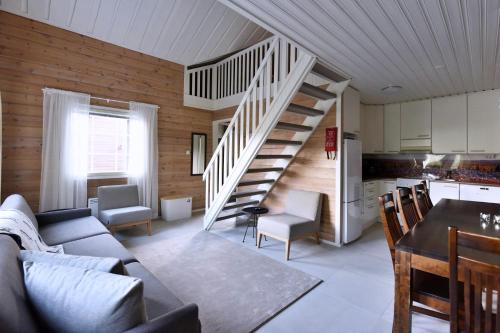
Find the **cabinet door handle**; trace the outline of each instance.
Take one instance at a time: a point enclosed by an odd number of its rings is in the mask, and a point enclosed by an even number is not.
[[[466,151],[462,150],[451,150],[451,152],[457,153],[464,152]]]
[[[427,134],[421,134],[417,136],[420,138],[425,138],[430,136]]]
[[[397,150],[390,150],[387,152],[392,153],[399,153],[399,151]]]
[[[480,190],[489,190],[489,188],[485,187],[480,187]]]
[[[383,151],[379,150],[374,150],[375,153],[383,153]]]
[[[485,150],[483,149],[471,149],[470,152],[485,152]]]

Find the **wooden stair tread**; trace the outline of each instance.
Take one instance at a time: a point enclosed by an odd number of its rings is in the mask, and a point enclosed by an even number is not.
[[[240,191],[236,192],[231,195],[231,198],[238,198],[250,196],[264,194],[268,191],[265,190],[256,190],[252,191]]]
[[[224,210],[228,210],[242,207],[249,206],[253,206],[259,204],[259,202],[258,200],[254,200],[252,201],[248,201],[235,203],[233,204],[227,205],[222,209]]]
[[[278,123],[275,128],[278,129],[282,130],[286,130],[298,132],[304,132],[311,131],[313,128],[310,126],[308,126],[296,124],[284,122],[278,122]]]
[[[320,116],[324,115],[324,111],[316,109],[313,108],[291,103],[288,107],[286,111],[291,112],[298,114],[310,116]]]
[[[257,159],[288,159],[293,158],[293,155],[283,154],[261,154],[254,157]]]
[[[265,143],[265,144],[284,145],[301,145],[302,143],[302,141],[287,140],[275,139],[267,139]]]
[[[299,90],[302,93],[315,98],[325,100],[336,98],[336,94],[332,93],[320,88],[307,83],[303,83]]]
[[[267,167],[262,168],[251,168],[247,170],[247,173],[253,173],[270,172],[280,172],[284,170],[284,168],[278,167]]]
[[[226,215],[220,216],[216,218],[216,221],[219,221],[227,219],[244,215],[246,216],[247,214],[243,212],[237,212],[237,213]]]
[[[331,80],[335,82],[341,82],[346,80],[346,78],[325,66],[317,62],[313,67],[312,70],[313,73],[324,78]]]
[[[263,184],[269,183],[273,183],[276,181],[273,179],[263,179],[261,180],[256,180],[240,181],[238,185],[239,186],[247,186]]]

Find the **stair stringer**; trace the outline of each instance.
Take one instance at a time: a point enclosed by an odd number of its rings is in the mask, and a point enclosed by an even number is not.
[[[291,102],[310,72],[316,61],[316,57],[310,55],[306,53],[302,53],[285,81],[280,88],[278,94],[274,98],[270,106],[270,110],[266,113],[261,123],[252,135],[246,147],[236,162],[232,170],[217,196],[214,200],[209,209],[205,212],[204,223],[204,229],[209,230],[215,221],[236,188],[239,182],[255,158],[255,157],[278,122],[282,114]]]
[[[303,121],[302,125],[314,127],[310,132],[298,132],[289,140],[295,140],[302,141],[301,146],[286,146],[280,154],[289,154],[294,156],[290,159],[286,160],[279,160],[274,163],[272,167],[282,167],[284,171],[278,172],[267,172],[263,178],[266,179],[270,178],[275,179],[275,183],[259,185],[257,189],[267,191],[265,195],[250,197],[251,200],[258,199],[260,205],[267,197],[291,164],[320,124],[327,115],[337,101],[339,97],[326,100],[321,100],[317,101],[313,108],[323,111],[325,115],[319,116],[307,116]],[[333,82],[329,84],[325,90],[332,92],[339,96],[343,93],[344,89],[349,85],[350,80],[339,82]]]

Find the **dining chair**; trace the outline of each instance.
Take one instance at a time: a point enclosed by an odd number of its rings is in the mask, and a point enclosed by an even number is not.
[[[497,311],[499,307],[498,291],[500,290],[500,266],[498,262],[488,262],[484,259],[491,255],[500,255],[500,239],[497,238],[461,231],[451,225],[448,229],[449,273],[449,289],[451,306],[450,311],[450,333],[465,332],[500,332],[500,317]],[[459,277],[463,277],[463,289],[460,288]],[[461,254],[457,253],[459,246]],[[477,254],[473,258],[471,254]],[[477,256],[479,250],[480,256]]]
[[[416,205],[416,209],[419,217],[422,220],[429,211],[432,208],[429,205],[428,195],[425,189],[425,188],[424,184],[420,183],[422,184],[417,184],[413,186],[412,187],[412,195],[414,199]]]
[[[429,210],[434,206],[430,197],[430,190],[428,186],[427,181],[424,180],[420,182],[423,186],[426,196],[427,205],[429,209]]]
[[[415,270],[412,273],[411,311],[427,315],[445,320],[449,320],[449,298],[448,287],[449,283],[447,278],[421,271]],[[394,199],[392,193],[388,193],[379,197],[379,211],[384,230],[385,235],[391,255],[394,273],[396,274],[395,267],[395,245],[405,234],[398,219]],[[417,306],[413,302],[422,304],[430,308],[425,308]]]
[[[415,202],[415,198],[413,197],[412,192],[410,188],[402,187],[397,190],[397,203],[399,210],[401,220],[403,227],[405,233],[412,229],[415,224],[421,221],[421,219],[418,214]]]

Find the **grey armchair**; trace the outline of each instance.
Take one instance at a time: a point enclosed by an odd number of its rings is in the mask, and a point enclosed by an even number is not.
[[[152,211],[149,207],[140,206],[137,185],[114,185],[112,186],[104,186],[98,187],[98,218],[113,234],[116,230],[134,227],[140,225],[147,225],[148,235],[151,235],[152,229],[151,223]]]
[[[258,233],[257,231],[258,247],[260,248],[261,239],[263,235],[271,237],[285,242],[285,258],[289,261],[290,247],[291,241],[312,236],[316,238],[319,245],[320,239],[320,224],[322,204],[322,197],[321,193],[299,190],[290,190],[286,200],[284,212],[280,214],[269,215],[260,217],[258,223]]]

